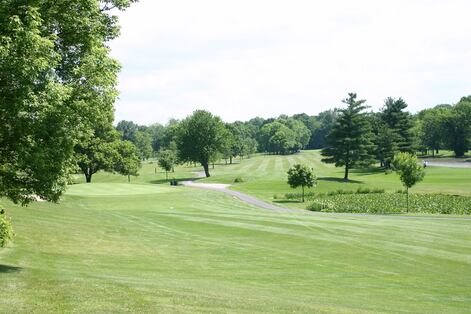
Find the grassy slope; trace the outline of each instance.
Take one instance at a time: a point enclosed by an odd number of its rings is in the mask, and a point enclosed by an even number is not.
[[[188,312],[201,311],[224,312],[228,311],[251,312],[323,311],[327,312],[380,311],[466,312],[471,304],[471,222],[379,217],[355,217],[332,215],[281,214],[258,210],[218,193],[180,188],[155,187],[159,193],[142,194],[142,187],[129,185],[128,195],[122,195],[122,186],[99,184],[89,197],[74,195],[91,192],[87,185],[77,185],[60,205],[36,204],[30,208],[11,208],[17,235],[15,247],[1,251],[0,282],[0,313],[13,309],[23,311],[88,311],[154,310]]]
[[[25,312],[75,311],[80,312],[160,311],[171,312],[294,312],[468,312],[471,304],[471,221],[445,220],[372,216],[357,216],[301,213],[297,214],[275,213],[254,208],[220,193],[141,183],[160,180],[164,174],[153,175],[153,165],[146,165],[141,176],[131,184],[125,184],[126,178],[102,174],[95,177],[98,183],[73,185],[60,205],[38,203],[24,209],[2,201],[12,216],[17,235],[14,247],[0,250],[0,312],[20,311]],[[248,182],[236,188],[246,189],[255,184],[255,175],[260,174],[259,186],[266,182],[255,193],[269,198],[273,195],[262,191],[275,187],[280,191],[288,190],[281,182],[284,174],[277,170],[286,168],[290,162],[314,159],[311,153],[287,157],[256,157],[242,164],[215,169],[226,182],[235,175],[225,169],[253,168]],[[396,189],[398,185],[392,177],[382,174],[358,175],[356,180],[369,181],[372,176],[384,179],[389,188]],[[338,174],[333,170],[313,162],[313,166],[319,168],[319,175],[332,176]],[[177,172],[176,177],[190,176],[192,168]],[[443,176],[448,170],[435,169],[432,178]],[[320,190],[328,184],[343,184],[330,181],[321,181]],[[432,180],[423,186],[436,186]],[[462,177],[462,170],[454,176]]]

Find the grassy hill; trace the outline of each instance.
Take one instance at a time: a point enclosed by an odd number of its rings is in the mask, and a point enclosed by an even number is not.
[[[162,184],[163,173],[154,174],[154,164],[145,164],[141,175],[128,185],[125,177],[106,174],[98,174],[92,184],[77,184],[70,187],[60,204],[37,203],[25,209],[1,200],[12,218],[17,236],[13,246],[0,250],[0,312],[172,312],[187,313],[202,312],[223,313],[323,312],[327,313],[382,312],[467,313],[471,305],[471,220],[438,219],[434,217],[359,216],[332,214],[270,212],[251,206],[224,194]],[[285,183],[285,170],[295,162],[309,161],[320,176],[319,191],[346,185],[336,180],[341,177],[341,171],[319,163],[316,152],[304,152],[294,156],[257,156],[232,166],[217,166],[208,182],[231,182],[240,175],[247,181],[233,187],[271,200],[273,194],[291,191]],[[430,168],[425,181],[414,190],[469,193],[469,170]],[[381,186],[393,190],[400,188],[400,184],[393,174],[355,172],[351,178],[360,182],[347,185]],[[182,167],[174,175],[179,178],[189,177],[198,169]]]

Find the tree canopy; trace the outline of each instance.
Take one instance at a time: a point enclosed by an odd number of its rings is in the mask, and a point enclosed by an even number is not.
[[[215,155],[221,153],[225,148],[229,132],[219,117],[215,116],[208,112],[203,110],[197,110],[192,115],[181,122],[178,128],[176,140],[178,149],[179,161],[200,162],[204,169],[206,177],[210,177],[209,168],[209,163]]]
[[[110,8],[125,9],[132,1],[119,0],[109,1],[53,0],[35,0],[31,1],[3,0],[0,9],[0,122],[2,126],[0,133],[0,196],[6,196],[15,202],[28,203],[37,197],[56,202],[64,189],[73,166],[72,158],[75,144],[91,135],[93,126],[104,121],[112,121],[114,103],[116,96],[116,76],[119,70],[119,64],[109,57],[109,49],[105,44],[118,35],[118,19],[110,13]]]

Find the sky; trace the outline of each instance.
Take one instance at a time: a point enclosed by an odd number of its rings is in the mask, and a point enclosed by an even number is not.
[[[471,24],[469,18],[471,0],[322,0],[237,0],[175,0],[169,1],[141,0],[124,12],[120,12],[121,36],[110,44],[112,55],[120,61],[122,68],[119,78],[120,97],[115,106],[116,121],[131,120],[140,124],[165,123],[171,118],[182,119],[197,109],[209,110],[226,121],[245,120],[258,116],[267,118],[304,112],[311,115],[342,105],[341,101],[350,92],[356,92],[374,110],[380,109],[386,97],[402,97],[409,105],[411,113],[438,104],[455,103],[463,96],[471,94]]]

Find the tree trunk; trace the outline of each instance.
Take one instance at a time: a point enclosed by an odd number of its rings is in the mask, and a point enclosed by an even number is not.
[[[233,158],[234,157],[230,156],[230,164],[233,164]]]
[[[166,180],[168,180],[168,171],[166,171]]]
[[[86,178],[86,183],[91,183],[92,175],[93,175],[91,170],[92,169],[88,168],[87,169],[84,173],[84,174]]]
[[[208,163],[202,163],[206,177],[210,177],[209,168],[209,167]]]
[[[407,205],[406,211],[408,214],[409,210],[409,189],[410,188],[406,187],[406,191]]]
[[[346,164],[345,169],[344,181],[348,181],[349,179],[348,180],[349,172],[349,166],[347,165]]]
[[[131,180],[130,179],[130,175],[128,173],[128,184]]]
[[[304,203],[305,202],[304,191],[304,184],[302,187],[302,202]]]

